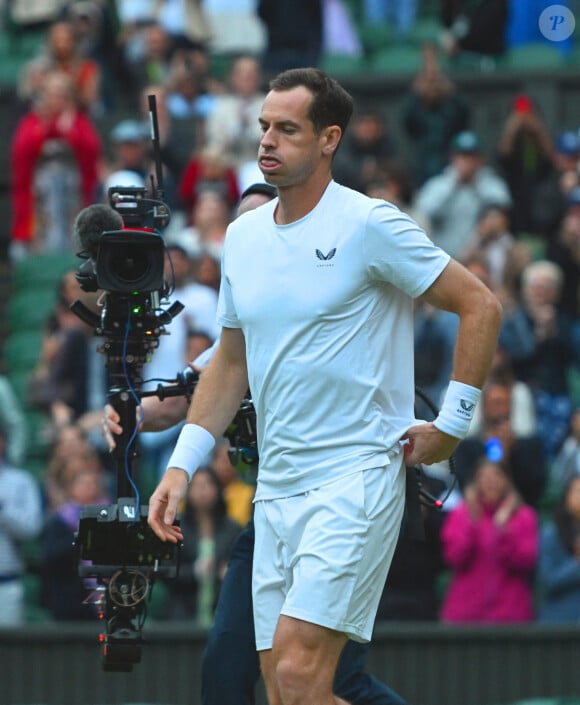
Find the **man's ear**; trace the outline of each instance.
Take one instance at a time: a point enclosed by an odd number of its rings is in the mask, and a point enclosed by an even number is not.
[[[342,135],[342,131],[340,127],[336,125],[326,127],[322,134],[323,141],[322,144],[322,149],[323,153],[332,156],[337,149]]]

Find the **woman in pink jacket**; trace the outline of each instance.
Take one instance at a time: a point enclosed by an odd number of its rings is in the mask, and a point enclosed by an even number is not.
[[[526,622],[534,619],[533,600],[533,580],[538,551],[538,524],[536,512],[523,502],[502,465],[483,456],[476,464],[473,480],[465,489],[463,502],[450,512],[442,529],[441,539],[444,558],[451,570],[452,578],[442,606],[441,617],[443,621],[470,623]]]

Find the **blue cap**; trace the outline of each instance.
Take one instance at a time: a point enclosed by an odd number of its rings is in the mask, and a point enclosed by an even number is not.
[[[120,122],[111,130],[111,140],[115,143],[133,143],[140,142],[148,136],[147,128],[145,124],[135,120],[128,119]]]
[[[464,153],[477,153],[481,151],[481,144],[478,136],[473,131],[462,131],[454,136],[451,142],[451,148],[453,152]]]

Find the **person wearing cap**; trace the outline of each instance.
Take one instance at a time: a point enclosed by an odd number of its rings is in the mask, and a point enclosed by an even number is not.
[[[111,131],[110,140],[113,151],[113,159],[111,165],[111,175],[116,172],[135,172],[135,185],[144,184],[148,181],[149,174],[153,172],[153,168],[148,151],[148,134],[147,125],[143,122],[131,119],[126,119],[116,124]],[[127,175],[122,179],[127,183]]]
[[[532,231],[544,237],[548,241],[555,237],[565,215],[568,205],[568,198],[573,189],[580,185],[580,135],[574,131],[568,130],[562,132],[556,137],[552,163],[552,167],[547,175],[538,185],[530,202],[530,211],[532,227]]]
[[[485,162],[479,137],[473,131],[462,131],[453,138],[448,166],[440,174],[429,179],[418,192],[415,205],[418,211],[429,219],[431,236],[434,242],[454,258],[459,256],[475,227],[478,215],[484,205],[491,202],[507,206],[511,206],[511,199],[507,185]]]

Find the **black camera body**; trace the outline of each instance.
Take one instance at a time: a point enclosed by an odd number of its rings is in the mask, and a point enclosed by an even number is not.
[[[98,243],[96,259],[90,258],[78,269],[77,278],[82,289],[88,292],[104,290],[112,294],[129,294],[133,292],[147,293],[163,291],[165,287],[164,272],[164,242],[162,236],[154,231],[125,229],[127,230],[107,231],[103,232]]]
[[[99,577],[116,572],[120,569],[133,569],[141,571],[145,575],[153,574],[157,576],[171,578],[176,577],[178,570],[178,544],[160,541],[147,523],[147,506],[142,506],[137,509],[133,498],[119,498],[115,505],[87,505],[83,510],[76,541],[79,548],[79,576],[84,577]]]

